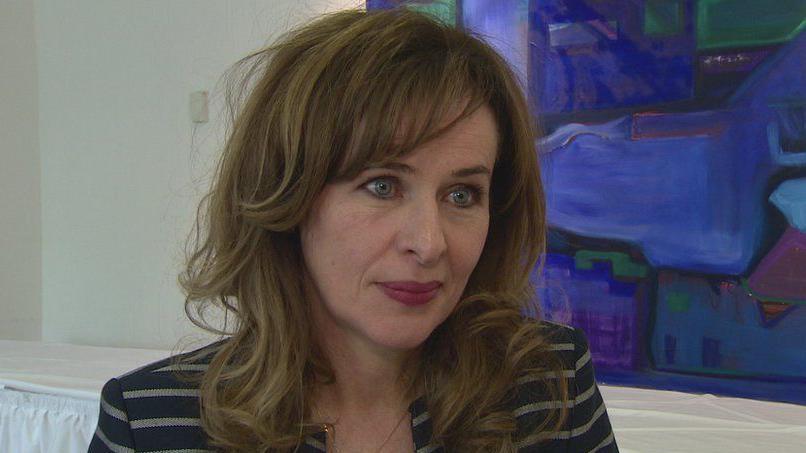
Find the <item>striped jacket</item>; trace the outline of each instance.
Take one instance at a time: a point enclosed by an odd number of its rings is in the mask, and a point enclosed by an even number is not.
[[[206,443],[199,416],[199,391],[186,379],[179,379],[173,374],[181,367],[183,371],[203,372],[206,367],[204,360],[188,365],[177,365],[170,358],[146,366],[110,381],[103,388],[98,426],[89,448],[89,452],[180,452],[187,453],[212,451]],[[566,365],[563,373],[569,380],[569,417],[562,431],[553,433],[549,440],[517,435],[519,452],[559,453],[598,452],[618,452],[604,403],[594,379],[594,373],[586,339],[580,330],[545,322],[544,326],[551,330],[551,349],[557,352]],[[526,432],[540,422],[547,409],[560,406],[558,401],[548,401],[534,388],[534,380],[522,379],[517,382],[516,398],[512,403],[512,409],[518,423],[519,431]],[[425,400],[423,396],[410,405],[412,431],[416,453],[444,452],[444,448],[432,441],[430,418]],[[325,433],[321,432],[307,437],[298,450],[301,453],[321,453],[325,451]]]

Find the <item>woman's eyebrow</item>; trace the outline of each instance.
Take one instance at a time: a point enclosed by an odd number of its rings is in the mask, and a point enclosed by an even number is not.
[[[469,176],[477,174],[484,174],[490,176],[491,172],[486,166],[482,165],[478,165],[471,167],[465,168],[453,171],[452,174],[455,177],[462,177]]]
[[[491,175],[491,171],[484,164],[471,167],[465,168],[455,170],[451,173],[453,177],[464,177],[479,174],[485,174],[489,176]],[[404,173],[411,174],[416,173],[416,170],[412,167],[406,164],[397,162],[391,162],[386,164],[376,165],[372,165],[367,168],[372,169],[383,169],[396,170]]]

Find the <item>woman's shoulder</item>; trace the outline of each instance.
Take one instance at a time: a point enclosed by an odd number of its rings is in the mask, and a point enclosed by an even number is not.
[[[518,422],[520,434],[524,436],[519,444],[522,451],[530,451],[545,438],[543,434],[529,434],[544,418],[550,410],[565,407],[570,412],[562,430],[552,433],[548,444],[541,444],[541,451],[618,451],[613,435],[605,405],[597,386],[587,339],[583,331],[577,328],[548,321],[529,321],[535,323],[542,332],[548,350],[555,354],[561,364],[561,369],[524,376],[518,381],[517,394],[513,412]],[[548,393],[545,383],[556,379],[566,379],[568,392],[566,398]]]
[[[199,383],[213,356],[223,342],[219,341],[193,351],[173,356],[148,364],[110,380],[104,386],[101,394],[99,423],[89,451],[132,451],[129,449],[150,450],[205,448],[205,438],[201,428],[199,397]]]
[[[564,407],[568,408],[574,397],[574,383],[577,371],[576,362],[584,352],[580,352],[579,338],[582,334],[575,327],[544,320],[526,319],[525,321],[539,332],[539,337],[542,342],[539,355],[530,363],[530,367],[522,373],[515,383],[515,399],[512,403],[513,412],[520,423],[528,421],[529,431],[554,410]],[[567,383],[567,396],[556,393],[561,391],[560,379]]]
[[[551,321],[530,319],[526,320],[538,330],[543,343],[540,350],[544,351],[543,360],[550,359],[556,359],[556,366],[547,366],[550,362],[539,364],[534,368],[545,370],[536,374],[529,374],[519,379],[518,384],[529,384],[547,379],[566,378],[573,382],[578,378],[580,373],[592,374],[590,353],[587,338],[581,329]]]
[[[155,362],[149,363],[115,378],[113,380],[128,391],[140,390],[142,395],[147,389],[155,390],[173,386],[181,388],[192,388],[197,382],[197,378],[206,371],[213,356],[225,340],[221,340],[194,350],[170,356]],[[151,392],[148,394],[158,394],[163,395],[170,392]]]
[[[564,363],[578,368],[576,362],[586,356],[590,357],[587,338],[582,330],[568,325],[545,320],[530,320],[526,322],[533,323],[540,333],[546,344],[546,348],[550,351],[556,352]]]

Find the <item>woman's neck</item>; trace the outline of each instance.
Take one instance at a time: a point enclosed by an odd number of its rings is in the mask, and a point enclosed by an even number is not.
[[[316,387],[314,401],[320,402],[329,409],[327,415],[338,417],[340,413],[380,414],[389,412],[398,413],[409,406],[409,370],[405,369],[411,362],[417,351],[390,351],[369,347],[356,341],[340,341],[331,336],[331,340],[326,343],[320,342],[321,351],[328,361],[334,374],[335,382]]]

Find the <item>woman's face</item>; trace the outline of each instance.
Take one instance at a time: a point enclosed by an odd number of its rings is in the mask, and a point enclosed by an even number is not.
[[[408,350],[418,347],[454,309],[482,252],[489,226],[489,188],[497,147],[497,132],[492,111],[486,105],[434,140],[421,146],[388,168],[368,168],[352,181],[327,184],[318,197],[307,219],[300,227],[302,251],[309,278],[307,284],[316,334],[330,343],[352,344],[384,349]],[[406,281],[433,285],[435,289],[405,287]]]

